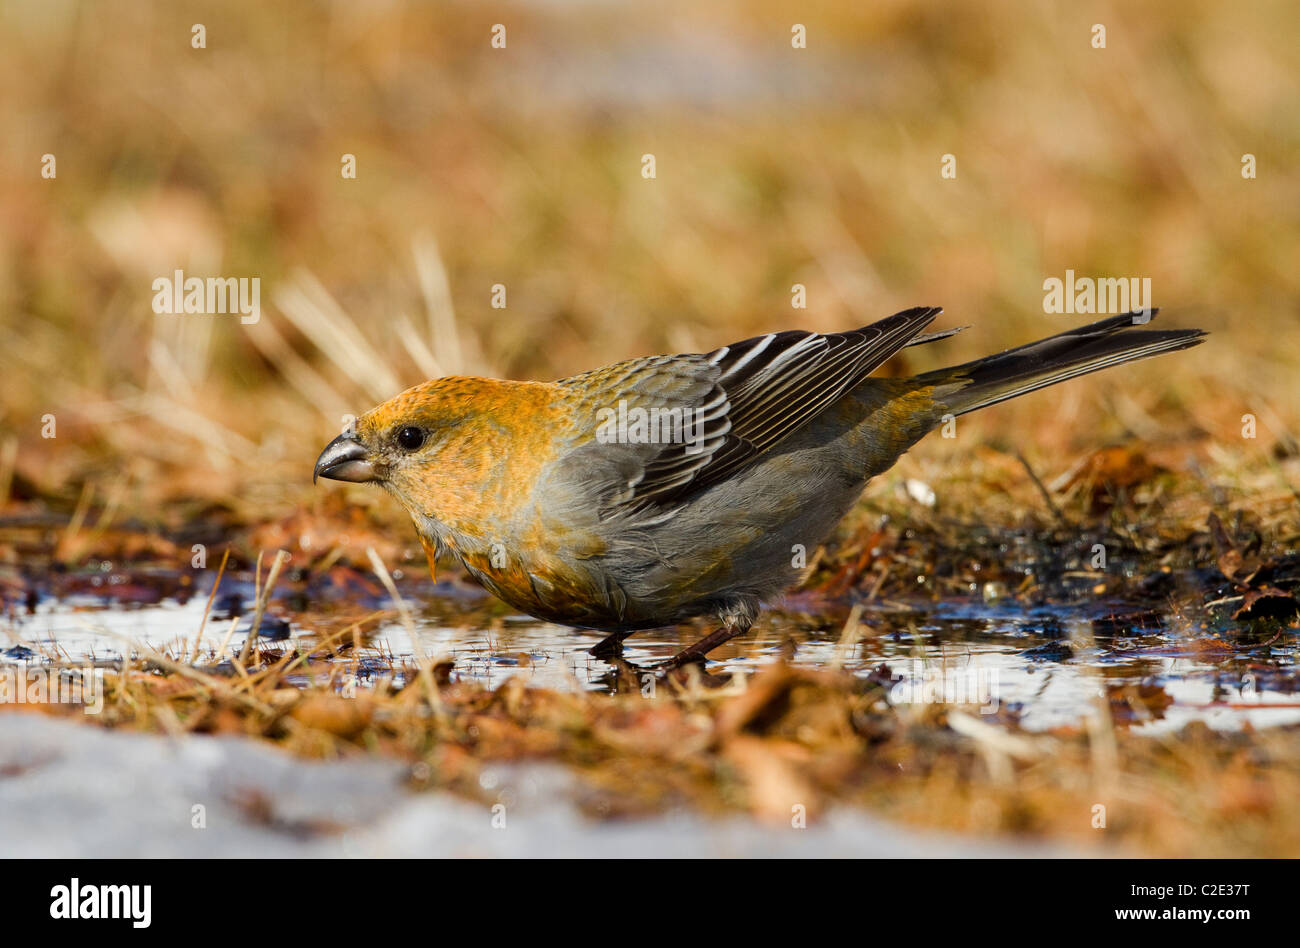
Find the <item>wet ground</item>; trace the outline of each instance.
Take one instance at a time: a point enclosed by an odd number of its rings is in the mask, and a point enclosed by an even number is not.
[[[1105,694],[1118,721],[1139,730],[1168,731],[1197,719],[1219,730],[1300,722],[1296,631],[1279,623],[1247,636],[1226,625],[1217,629],[1172,602],[1165,609],[1104,598],[1077,605],[1026,603],[1007,596],[901,600],[849,595],[832,602],[797,593],[763,618],[749,635],[717,650],[706,668],[711,677],[750,672],[783,656],[796,665],[839,665],[863,676],[892,680],[893,703],[938,702],[978,705],[983,712],[1015,717],[1029,731],[1077,724]],[[301,678],[333,674],[336,688],[363,687],[409,675],[420,654],[451,663],[446,674],[494,687],[514,675],[535,687],[603,691],[646,687],[648,669],[707,631],[706,625],[643,632],[631,638],[617,667],[587,653],[600,636],[514,615],[478,588],[456,578],[433,583],[420,575],[396,576],[413,615],[409,630],[373,576],[338,566],[310,596],[291,584],[278,588],[260,628],[258,646],[271,659],[291,648],[317,650],[319,658]],[[243,649],[252,620],[255,590],[249,574],[230,571],[208,606],[216,571],[124,570],[94,560],[10,605],[0,631],[0,663],[29,667],[52,663],[117,665],[126,654],[141,662],[155,652],[220,674]],[[350,628],[342,646],[319,651],[322,638]],[[1213,589],[1194,607],[1201,617],[1214,613]]]

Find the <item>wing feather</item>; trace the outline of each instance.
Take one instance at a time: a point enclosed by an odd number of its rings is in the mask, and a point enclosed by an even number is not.
[[[861,384],[879,366],[906,345],[942,338],[952,332],[918,335],[941,311],[937,308],[913,308],[852,332],[826,334],[792,330],[759,336],[719,348],[711,353],[632,360],[560,382],[580,388],[593,403],[609,405],[621,400],[638,407],[685,411],[692,421],[692,438],[683,442],[630,446],[640,460],[627,482],[602,513],[603,518],[645,516],[674,507],[693,494],[736,473]],[[619,464],[627,465],[626,448]]]

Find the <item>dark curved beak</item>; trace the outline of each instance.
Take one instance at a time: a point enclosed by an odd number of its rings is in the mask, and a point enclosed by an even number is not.
[[[375,480],[376,472],[369,460],[366,447],[350,434],[342,434],[329,443],[321,453],[316,463],[313,475],[313,484],[319,477],[350,482],[367,482]]]

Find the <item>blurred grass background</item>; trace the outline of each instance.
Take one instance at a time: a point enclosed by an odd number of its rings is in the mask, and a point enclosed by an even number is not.
[[[918,303],[946,306],[940,326],[972,324],[960,338],[906,354],[907,370],[964,360],[1062,330],[1086,317],[1044,314],[1042,281],[1065,274],[1149,277],[1165,324],[1213,330],[1207,346],[1077,382],[964,419],[958,440],[929,439],[898,470],[946,470],[984,443],[1024,452],[1054,476],[1079,452],[1134,435],[1149,441],[1199,439],[1208,465],[1275,473],[1299,426],[1300,8],[1292,2],[1020,3],[659,3],[648,6],[590,0],[477,3],[229,2],[224,4],[13,0],[0,8],[0,391],[4,498],[71,506],[87,482],[111,486],[122,509],[149,516],[184,498],[236,498],[266,511],[307,494],[313,460],[342,420],[439,371],[550,379],[637,354],[705,350],[770,329],[848,329]],[[152,281],[180,268],[189,276],[260,277],[262,318],[154,315]],[[807,285],[808,309],[791,309],[791,284]],[[1258,416],[1259,439],[1241,438],[1241,415]],[[807,26],[807,49],[791,48],[791,24]],[[1258,179],[1242,179],[1242,154],[1256,155]],[[507,48],[490,48],[492,24],[506,25]],[[41,179],[43,154],[57,156],[57,179]],[[357,179],[340,177],[343,154],[356,155]],[[956,180],[940,177],[942,155],[956,156]],[[206,50],[190,47],[194,23],[206,26]],[[41,438],[43,414],[56,415],[57,438]],[[657,178],[641,178],[644,153],[656,155]],[[496,283],[507,286],[507,308],[490,307]],[[1091,46],[1094,23],[1106,26],[1106,49]]]

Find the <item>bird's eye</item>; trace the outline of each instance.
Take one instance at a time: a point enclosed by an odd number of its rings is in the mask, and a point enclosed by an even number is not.
[[[412,426],[407,426],[398,431],[396,439],[399,445],[404,449],[410,451],[414,451],[421,447],[425,440],[425,433],[422,429]]]

